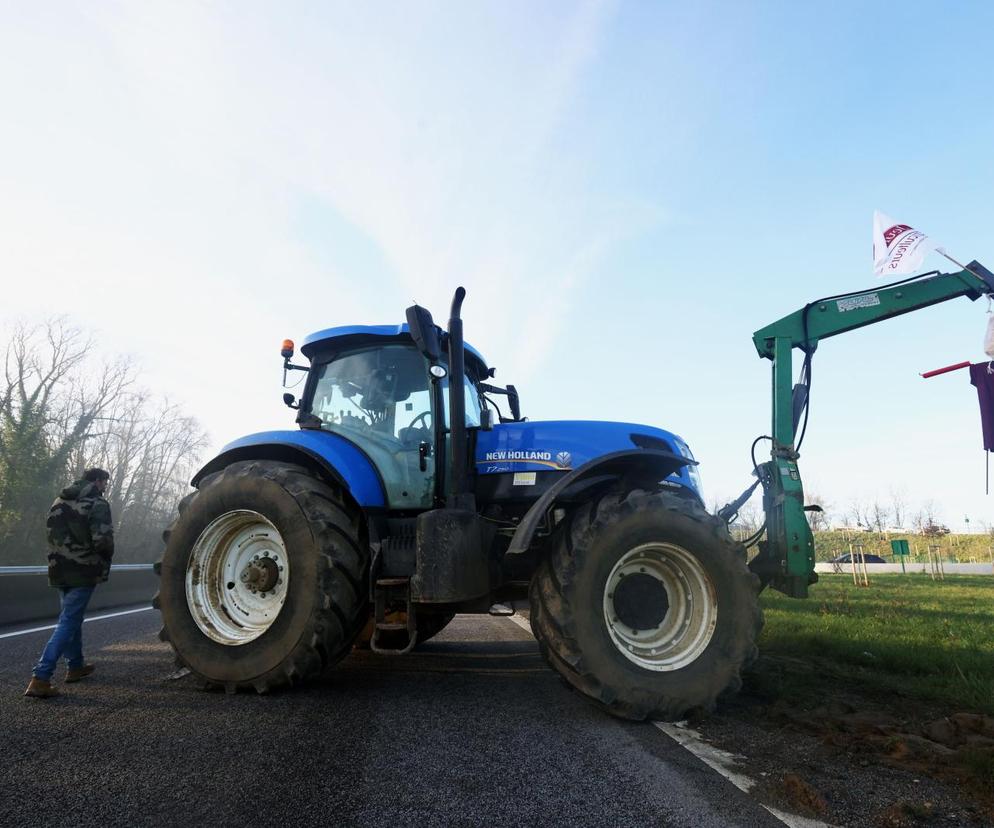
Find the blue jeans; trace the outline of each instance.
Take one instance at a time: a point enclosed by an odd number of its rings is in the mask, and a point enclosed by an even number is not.
[[[61,610],[57,625],[33,671],[33,677],[48,682],[54,673],[60,656],[65,655],[69,669],[78,669],[84,666],[84,660],[82,652],[82,627],[85,610],[95,588],[91,587],[60,588]]]

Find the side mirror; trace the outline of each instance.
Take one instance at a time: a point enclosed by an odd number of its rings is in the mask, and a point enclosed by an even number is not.
[[[298,409],[300,405],[295,403],[295,396],[290,393],[284,393],[282,398],[285,405],[292,409]]]
[[[415,304],[405,310],[410,333],[419,351],[434,365],[439,361],[441,354],[438,331],[433,322],[430,312],[426,309]]]
[[[508,385],[507,390],[509,407],[514,421],[521,421],[520,410],[520,401],[519,396],[514,385]]]

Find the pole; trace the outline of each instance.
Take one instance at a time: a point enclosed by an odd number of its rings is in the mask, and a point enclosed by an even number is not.
[[[945,258],[955,264],[963,270],[967,270],[966,266],[965,266],[952,257],[943,247],[936,247],[935,249],[937,253]]]

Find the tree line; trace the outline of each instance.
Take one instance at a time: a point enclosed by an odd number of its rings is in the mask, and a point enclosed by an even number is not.
[[[0,383],[0,565],[45,564],[45,520],[49,507],[61,488],[80,476],[85,468],[99,465],[111,474],[106,496],[111,505],[116,534],[115,563],[156,561],[161,553],[161,530],[171,521],[176,502],[187,490],[190,478],[208,442],[205,430],[176,404],[140,385],[140,367],[128,358],[98,359],[93,336],[60,317],[37,324],[14,322],[3,338],[4,368]]]
[[[824,532],[835,530],[858,532],[919,534],[925,537],[939,537],[950,533],[949,527],[943,523],[940,511],[934,501],[929,500],[913,508],[902,492],[895,490],[886,498],[876,497],[870,500],[853,500],[842,506],[837,506],[821,497],[814,491],[805,491],[805,501],[807,505],[819,505],[823,510],[806,513],[813,532]],[[763,513],[757,497],[739,510],[734,527],[742,536],[750,536],[763,525]],[[990,533],[994,528],[986,523],[981,522],[975,527],[978,532]],[[714,501],[713,511],[724,504]]]

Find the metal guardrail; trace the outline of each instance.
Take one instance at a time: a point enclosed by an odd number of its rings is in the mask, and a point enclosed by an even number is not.
[[[60,607],[58,592],[48,586],[47,566],[0,566],[0,627],[26,622],[57,618]],[[109,580],[97,587],[87,609],[104,609],[150,602],[158,588],[158,576],[154,573],[152,564],[112,564]]]
[[[866,569],[869,574],[900,574],[904,572],[911,574],[920,573],[929,574],[929,563],[916,561],[906,563],[903,570],[900,563],[866,563]],[[976,575],[994,575],[994,565],[987,563],[950,563],[942,562],[942,569],[945,574]],[[817,562],[814,570],[819,573],[831,573],[852,575],[853,564],[848,563]],[[862,570],[857,562],[857,572]]]

